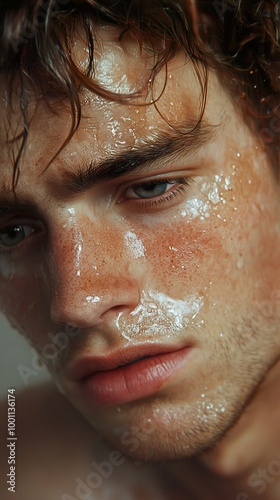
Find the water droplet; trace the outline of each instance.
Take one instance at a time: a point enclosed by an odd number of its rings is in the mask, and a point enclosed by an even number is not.
[[[242,257],[239,257],[237,261],[237,269],[240,270],[242,269],[244,265],[244,261]]]
[[[95,303],[100,302],[100,297],[96,296],[88,296],[87,298],[86,296],[86,301],[91,303]]]

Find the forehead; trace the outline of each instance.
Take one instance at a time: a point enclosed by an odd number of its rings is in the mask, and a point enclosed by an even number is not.
[[[95,53],[95,79],[108,90],[120,94],[130,94],[138,91],[138,96],[127,101],[110,100],[95,94],[88,90],[83,90],[80,96],[82,107],[82,118],[80,126],[69,144],[58,157],[72,169],[89,156],[98,161],[133,147],[155,135],[186,124],[195,124],[200,116],[202,92],[197,75],[192,64],[183,54],[179,54],[169,63],[168,67],[161,69],[152,86],[150,81],[151,69],[154,63],[152,55],[144,50],[140,51],[138,42],[130,35],[120,41],[113,29],[105,28],[100,31]],[[56,100],[52,102],[33,94],[29,107],[30,127],[28,141],[22,159],[21,183],[25,177],[28,183],[31,177],[43,171],[67,138],[71,127],[72,116],[69,105],[64,101]],[[13,157],[18,146],[18,141],[12,141],[22,130],[22,116],[14,93],[14,107],[8,111],[5,98],[5,82],[1,81],[1,98],[4,103],[2,108],[3,118],[0,133],[1,148],[3,152],[1,164],[2,181],[11,178]],[[226,92],[220,85],[216,76],[212,73],[209,80],[208,97],[204,118],[208,122],[214,125],[220,124],[227,114],[232,120],[234,109]],[[77,65],[82,67],[86,64],[87,56],[82,37],[77,37],[73,49],[73,57]],[[55,161],[53,165],[58,169],[59,161]]]

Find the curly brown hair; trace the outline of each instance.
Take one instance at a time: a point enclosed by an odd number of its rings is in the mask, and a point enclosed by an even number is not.
[[[79,124],[81,117],[80,88],[84,87],[111,100],[128,100],[136,96],[115,94],[99,86],[94,79],[95,26],[100,23],[118,26],[121,38],[128,31],[132,31],[139,43],[154,54],[155,64],[151,71],[152,82],[157,73],[179,50],[183,50],[194,64],[202,88],[201,118],[205,106],[207,91],[207,68],[214,68],[244,112],[244,116],[254,118],[253,122],[260,139],[266,144],[278,168],[279,156],[280,109],[280,2],[276,0],[70,0],[14,0],[0,3],[0,36],[1,44],[0,69],[9,79],[9,89],[13,89],[13,80],[20,82],[20,105],[24,122],[23,131],[20,136],[20,146],[14,162],[14,186],[18,179],[21,155],[27,141],[29,126],[27,86],[33,85],[45,99],[56,96],[67,98],[72,108],[72,127],[66,142],[69,142]],[[82,22],[86,36],[88,51],[88,64],[85,73],[71,59],[71,46],[77,22]]]

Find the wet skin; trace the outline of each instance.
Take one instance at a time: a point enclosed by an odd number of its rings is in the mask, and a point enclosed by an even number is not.
[[[279,189],[269,159],[255,133],[246,126],[233,101],[214,74],[210,75],[207,104],[204,116],[205,135],[191,140],[174,131],[196,121],[199,115],[200,87],[191,65],[180,54],[169,64],[167,85],[156,105],[142,106],[152,100],[147,85],[151,60],[148,54],[140,56],[133,42],[111,43],[110,33],[103,31],[104,51],[100,50],[97,78],[119,92],[133,91],[143,85],[143,96],[136,101],[120,105],[85,91],[83,98],[83,120],[73,139],[44,172],[45,167],[66,137],[70,126],[70,113],[64,104],[56,105],[56,115],[41,101],[36,105],[17,189],[17,197],[27,199],[39,208],[37,215],[29,207],[1,216],[0,290],[1,308],[15,327],[27,337],[44,359],[59,389],[105,438],[116,447],[139,458],[157,459],[185,457],[207,448],[218,440],[240,415],[251,395],[278,360],[280,349],[279,326],[279,288],[280,202]],[[174,348],[193,347],[179,371],[149,397],[137,399],[122,405],[106,404],[84,397],[80,381],[73,380],[72,368],[77,361],[88,356],[105,356],[131,346],[147,345]],[[160,137],[172,137],[174,143],[176,135],[179,152],[154,159],[134,171],[110,180],[102,180],[90,188],[73,192],[68,189],[64,173],[73,174],[85,169],[93,162],[93,170],[106,159],[115,158],[122,153],[147,149]],[[1,200],[11,199],[12,149],[6,144],[6,116],[1,128]],[[79,331],[57,355],[47,357],[45,346],[50,343],[49,334],[65,331],[67,325],[74,325]],[[150,439],[140,439],[137,450],[130,450],[122,438],[125,432],[135,426]],[[5,234],[6,226],[20,226],[14,248]],[[161,71],[154,85],[154,95],[159,95],[164,85],[165,72]],[[17,129],[19,114],[11,117],[10,135]],[[147,184],[156,179],[162,183]]]

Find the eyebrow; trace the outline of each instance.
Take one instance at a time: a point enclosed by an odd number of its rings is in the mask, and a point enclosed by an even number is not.
[[[39,219],[43,219],[44,217],[43,211],[39,205],[26,197],[16,198],[18,197],[14,194],[9,196],[4,200],[1,194],[0,199],[0,217],[16,215],[23,213]]]
[[[93,161],[84,168],[80,168],[75,172],[65,170],[60,173],[58,183],[56,173],[54,179],[50,181],[54,190],[58,188],[60,196],[71,196],[88,190],[98,184],[110,181],[129,174],[140,174],[154,163],[160,160],[171,159],[175,159],[182,153],[189,156],[213,139],[219,126],[212,125],[202,122],[195,126],[190,126],[190,120],[189,125],[179,129],[171,129],[167,132],[154,134],[146,140],[130,149],[112,156],[100,162]]]
[[[213,140],[220,125],[211,125],[203,121],[196,126],[189,120],[185,126],[177,129],[172,128],[168,131],[157,133],[153,135],[141,143],[128,150],[116,154],[100,162],[92,161],[83,168],[80,167],[76,172],[64,171],[50,175],[49,182],[52,189],[52,193],[57,192],[61,198],[73,196],[86,191],[99,184],[105,182],[133,173],[141,173],[157,161],[170,159],[175,161],[182,153],[189,157],[202,147]],[[40,219],[44,217],[41,207],[27,196],[21,196],[6,194],[4,189],[4,194],[0,194],[0,217],[5,216],[16,215],[23,213]]]

